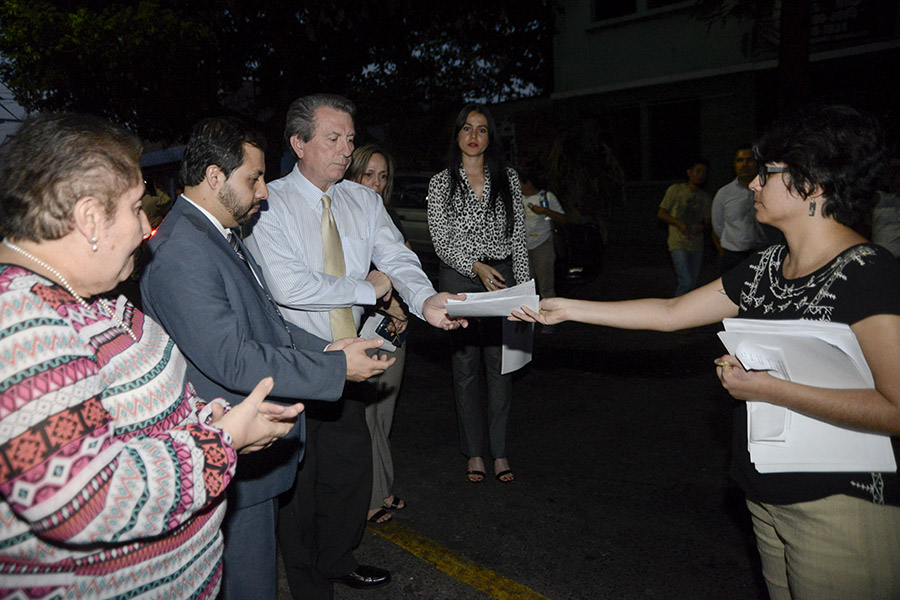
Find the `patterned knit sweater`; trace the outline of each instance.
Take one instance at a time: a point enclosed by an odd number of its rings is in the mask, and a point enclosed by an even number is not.
[[[225,509],[224,490],[233,475],[237,458],[229,435],[198,417],[198,400],[185,375],[186,361],[163,330],[120,297],[114,310],[138,337],[137,343],[94,303],[91,311],[81,306],[65,289],[22,267],[0,264],[0,598],[216,598],[222,570],[222,537],[220,526]]]

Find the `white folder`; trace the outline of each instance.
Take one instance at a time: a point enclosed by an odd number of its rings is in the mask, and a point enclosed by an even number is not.
[[[768,370],[775,377],[811,386],[834,389],[873,389],[874,381],[857,340],[850,327],[845,324],[817,321],[785,320],[724,319],[725,330],[718,335],[730,353],[738,358],[747,370]],[[787,472],[893,472],[898,469],[889,436],[845,428],[777,406],[762,402],[747,402],[748,420],[748,449],[755,467],[760,473]]]

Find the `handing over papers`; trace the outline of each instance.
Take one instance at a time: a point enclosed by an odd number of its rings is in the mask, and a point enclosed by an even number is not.
[[[448,300],[446,307],[447,313],[453,317],[508,317],[514,310],[518,310],[524,305],[539,311],[539,297],[536,292],[534,279],[521,284],[492,292],[466,293],[466,300]],[[506,374],[522,367],[531,360],[533,343],[533,323],[503,321],[503,340],[501,374]]]
[[[524,305],[538,312],[539,308],[539,297],[536,292],[535,283],[533,279],[521,284],[492,292],[466,293],[466,300],[448,300],[446,307],[447,313],[453,317],[508,317],[514,310],[518,310]]]
[[[849,326],[837,323],[797,320],[724,319],[725,330],[718,335],[730,353],[738,358],[746,369],[768,371],[775,377],[802,384],[831,389],[873,389],[874,381],[857,340]],[[781,472],[895,472],[897,468],[889,436],[846,429],[781,407],[762,402],[747,402],[748,422],[748,449],[755,467],[760,473]]]

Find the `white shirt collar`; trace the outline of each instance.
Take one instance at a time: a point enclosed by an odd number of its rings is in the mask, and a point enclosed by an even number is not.
[[[334,201],[334,189],[337,182],[329,186],[328,190],[324,192],[315,185],[303,175],[299,168],[299,163],[295,165],[291,174],[294,184],[304,199],[311,205],[321,209],[321,199],[324,194],[328,194]]]
[[[230,234],[230,230],[226,229],[211,213],[187,197],[186,195],[182,194],[182,198],[187,201],[202,213],[227,240]]]

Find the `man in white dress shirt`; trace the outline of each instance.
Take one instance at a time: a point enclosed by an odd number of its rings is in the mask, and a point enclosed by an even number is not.
[[[756,219],[756,211],[754,207],[754,193],[748,187],[757,174],[758,166],[753,154],[752,145],[746,144],[736,149],[733,165],[735,176],[734,180],[718,190],[713,200],[711,213],[712,227],[721,248],[720,271],[723,274],[742,262],[754,252],[768,245],[770,236],[774,239],[777,235],[769,234],[772,228],[761,225]]]
[[[408,249],[384,208],[380,197],[370,189],[342,178],[354,147],[353,104],[340,96],[320,94],[297,99],[288,110],[285,136],[298,160],[290,174],[269,184],[268,210],[262,210],[245,243],[261,265],[274,298],[289,321],[314,334],[332,340],[332,311],[350,307],[357,330],[364,308],[388,299],[395,288],[414,314],[435,326],[450,330],[465,323],[448,318],[445,307],[448,298],[463,298],[435,291],[414,253]],[[343,400],[332,406],[307,407],[308,424],[306,454],[292,496],[279,513],[279,538],[292,595],[303,600],[333,597],[332,581],[363,589],[389,583],[390,571],[358,563],[352,555],[363,534],[372,482],[371,446],[359,386],[347,385]],[[341,276],[327,274],[323,249],[323,214],[329,204],[340,238],[345,274]]]

